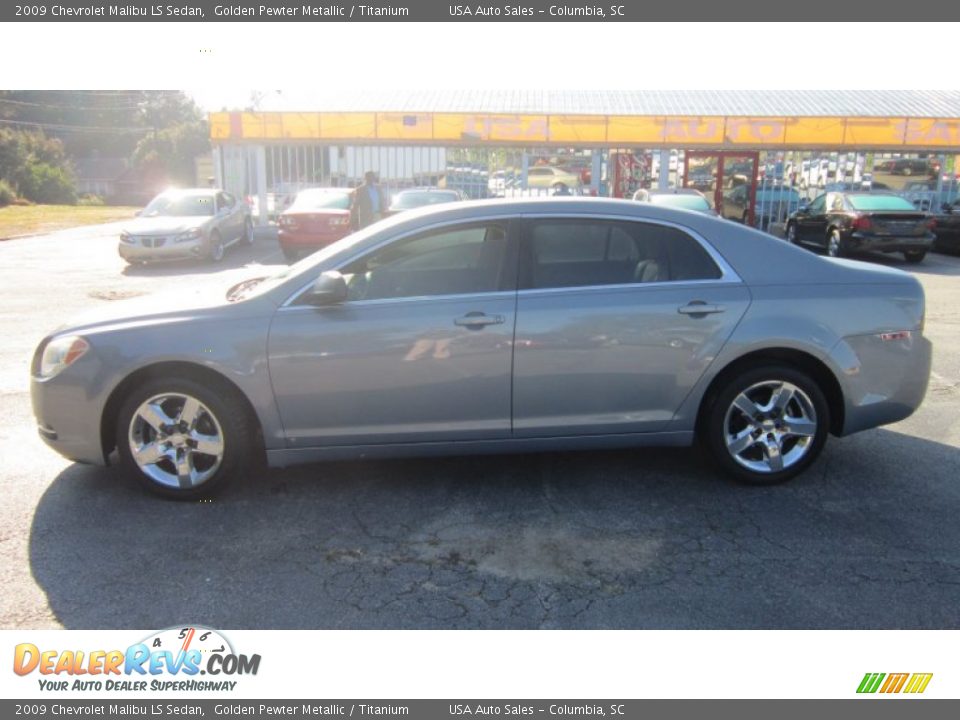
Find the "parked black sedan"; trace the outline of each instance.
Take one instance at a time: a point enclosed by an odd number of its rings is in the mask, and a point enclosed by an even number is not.
[[[928,213],[919,211],[907,200],[895,194],[883,192],[827,192],[817,197],[808,205],[802,206],[789,217],[786,229],[787,238],[791,243],[809,245],[824,249],[829,256],[840,257],[854,252],[871,250],[889,253],[903,253],[907,261],[914,263],[922,261],[934,241],[933,220]]]
[[[937,251],[955,253],[960,252],[960,197],[951,203],[943,205],[942,212],[934,216],[934,231],[936,238],[934,242],[934,247]]]

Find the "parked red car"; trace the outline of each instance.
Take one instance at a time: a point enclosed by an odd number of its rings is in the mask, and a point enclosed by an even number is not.
[[[279,217],[279,243],[286,259],[292,261],[316,251],[350,234],[352,230],[351,223],[351,208],[352,190],[337,188],[313,188],[299,192],[294,201]]]

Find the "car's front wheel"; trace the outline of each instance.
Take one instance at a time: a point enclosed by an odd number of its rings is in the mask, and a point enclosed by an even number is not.
[[[717,464],[728,474],[743,482],[759,485],[774,484],[788,480],[801,472],[813,462],[822,450],[827,437],[830,421],[826,398],[814,380],[805,373],[787,365],[770,364],[756,366],[731,378],[718,390],[707,408],[701,428],[701,440]]]
[[[254,435],[244,407],[234,391],[216,384],[198,382],[188,378],[162,378],[148,381],[132,392],[120,410],[116,430],[116,442],[124,475],[135,479],[153,492],[172,499],[191,500],[210,496],[228,480],[241,473],[251,458]]]
[[[919,251],[909,251],[904,253],[905,258],[908,263],[920,263],[925,259],[926,255],[926,251],[921,250]]]
[[[225,245],[219,232],[214,231],[210,238],[209,257],[210,261],[217,263],[223,260],[225,253]]]

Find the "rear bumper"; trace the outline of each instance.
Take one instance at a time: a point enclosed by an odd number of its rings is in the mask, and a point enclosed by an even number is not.
[[[341,231],[326,233],[307,233],[293,232],[281,229],[278,233],[278,238],[280,246],[285,249],[297,249],[297,250],[309,248],[318,249],[325,247],[349,235],[351,231],[349,227]]]
[[[891,236],[873,235],[854,232],[848,237],[847,242],[849,249],[856,250],[868,250],[884,252],[901,252],[923,250],[928,250],[932,247],[935,237],[932,233],[921,236]]]
[[[911,415],[920,405],[926,393],[931,369],[932,343],[914,329],[906,339],[885,340],[876,334],[848,337],[840,341],[831,353],[843,369],[842,381],[845,400],[845,416],[841,434],[845,435],[902,420]]]

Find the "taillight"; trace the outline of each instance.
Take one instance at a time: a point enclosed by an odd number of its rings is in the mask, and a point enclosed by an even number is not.
[[[873,225],[872,221],[869,217],[865,216],[859,216],[854,220],[853,225],[854,230],[861,231],[868,231],[872,229]]]

